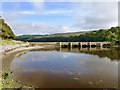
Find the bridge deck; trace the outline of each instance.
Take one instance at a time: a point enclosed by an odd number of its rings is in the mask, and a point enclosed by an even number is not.
[[[92,46],[92,45],[96,46],[101,47],[105,45],[109,45],[110,47],[111,43],[112,42],[32,42],[29,44],[34,45],[54,45],[62,47],[63,46],[71,47],[74,46]]]

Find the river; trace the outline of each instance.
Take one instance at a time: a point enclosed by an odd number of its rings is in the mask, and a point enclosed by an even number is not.
[[[12,79],[18,81],[23,85],[33,86],[34,85],[39,88],[117,88],[118,86],[118,63],[120,59],[120,48],[107,48],[103,49],[91,48],[93,49],[87,48],[80,49],[76,48],[71,49],[67,48],[61,48],[59,49],[55,49],[49,50],[45,49],[45,50],[38,49],[27,51],[25,51],[17,53],[10,55],[7,59],[9,62],[9,67],[11,71],[13,71],[12,75],[11,76]],[[10,57],[12,59],[9,61]]]

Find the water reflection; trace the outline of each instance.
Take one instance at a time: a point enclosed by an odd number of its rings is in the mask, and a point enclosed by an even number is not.
[[[40,49],[30,50],[33,51],[54,51],[52,50],[56,51],[67,52],[79,53],[83,53],[92,55],[96,55],[100,57],[101,58],[105,58],[106,57],[110,59],[110,60],[119,61],[120,59],[120,48],[98,48],[100,47],[89,48],[85,47],[87,48],[58,48],[46,49],[48,48],[44,49]]]
[[[114,60],[119,61],[120,59],[120,48],[98,48],[94,47],[96,48],[59,48],[56,50],[61,51],[70,52],[74,52],[79,53],[79,52],[88,54],[95,55],[99,56],[101,58],[106,57],[112,59],[110,60]]]
[[[35,50],[24,53],[20,55],[18,55],[19,57],[14,58],[12,62],[11,63],[10,69],[15,73],[12,74],[12,78],[15,80],[19,80],[24,86],[27,82],[28,85],[35,85],[40,88],[86,88],[117,88],[118,86],[118,62],[114,61],[116,62],[111,61],[112,56],[110,56],[111,54],[119,52],[118,49],[98,50],[91,50],[87,48],[85,48],[86,50],[75,48],[71,49],[73,50],[66,48],[62,48],[60,49],[56,49],[59,51],[54,50],[50,50],[46,51],[42,50]],[[114,58],[112,59],[116,60],[118,59],[119,61],[119,57],[117,57],[114,55],[113,54]]]

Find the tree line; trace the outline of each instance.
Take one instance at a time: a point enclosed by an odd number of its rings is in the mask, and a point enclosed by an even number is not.
[[[26,35],[26,38],[22,38],[22,35],[21,37],[17,37],[16,39],[24,41],[33,42],[102,42],[106,41],[111,42],[115,44],[119,44],[120,46],[120,27],[119,26],[115,27],[111,27],[110,29],[101,29],[97,31],[88,32],[84,34],[82,34],[78,36],[73,36],[65,37],[61,36],[57,37],[58,36],[54,37],[50,36],[52,37],[35,38],[31,36],[32,37],[28,36],[28,38]]]
[[[0,37],[4,39],[12,39],[24,41],[33,42],[102,42],[106,41],[111,42],[114,44],[119,44],[120,46],[120,28],[119,26],[115,27],[111,27],[110,29],[101,29],[97,31],[87,32],[84,34],[77,35],[77,36],[73,34],[73,35],[68,37],[60,36],[54,36],[46,37],[48,36],[40,37],[36,37],[39,36],[43,36],[41,35],[29,35],[17,36],[17,38],[8,24],[7,26],[7,22],[6,24],[0,15]]]
[[[96,55],[100,57],[101,58],[107,57],[111,59],[112,60],[120,60],[120,48],[113,48],[108,51],[106,50],[94,51],[80,51],[87,54]]]
[[[0,15],[0,37],[3,39],[14,39],[15,37],[15,36],[12,30],[8,24],[7,26],[7,22],[6,24]]]

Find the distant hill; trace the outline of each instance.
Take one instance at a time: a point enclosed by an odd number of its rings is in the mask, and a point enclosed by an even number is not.
[[[0,30],[1,34],[0,32],[0,37],[6,39],[14,39],[15,37],[15,36],[12,30],[9,25],[8,26],[6,22],[5,24],[5,22],[0,15]]]
[[[109,29],[102,29],[94,31],[85,32],[81,32],[65,33],[52,34],[48,35],[26,35],[18,36],[17,35],[16,40],[19,40],[31,42],[102,42],[106,41],[111,42],[114,44],[119,44],[120,46],[120,27],[118,26],[116,27],[112,27]]]
[[[55,34],[52,34],[48,36],[52,36],[52,37],[59,37],[59,36],[63,36],[63,37],[69,37],[69,36],[78,36],[89,32],[68,32],[68,33],[55,33]],[[90,32],[90,31],[89,31]]]
[[[89,32],[69,32],[67,33],[58,33],[46,35],[26,35],[16,36],[16,39],[20,40],[24,40],[28,41],[34,39],[44,38],[57,37],[64,37],[77,36],[87,33]]]

